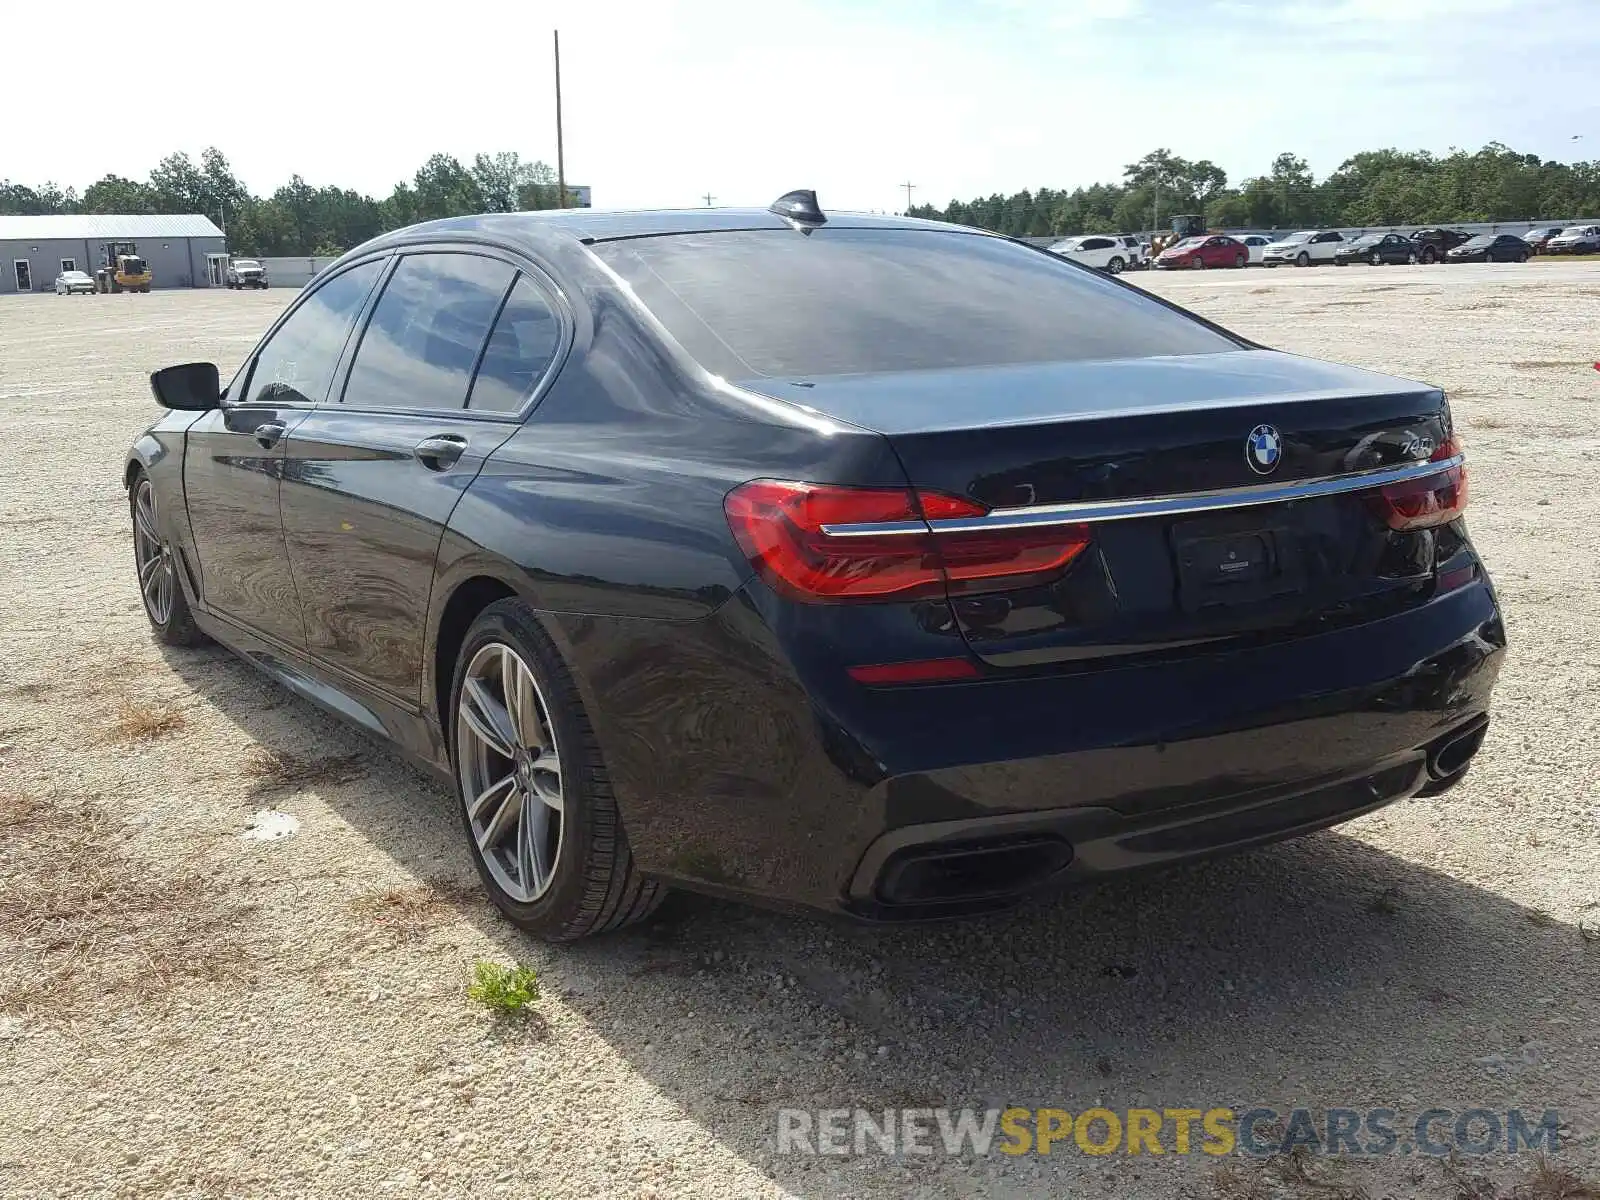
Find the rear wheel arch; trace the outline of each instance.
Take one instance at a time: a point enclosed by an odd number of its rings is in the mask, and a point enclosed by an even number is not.
[[[500,600],[516,597],[519,593],[503,579],[490,575],[476,575],[457,584],[440,611],[433,642],[433,699],[446,746],[451,738],[449,715],[451,692],[457,659],[468,632],[475,620],[486,608]]]

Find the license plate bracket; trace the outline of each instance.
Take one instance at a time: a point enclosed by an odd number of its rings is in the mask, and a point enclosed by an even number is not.
[[[1303,591],[1304,579],[1298,540],[1293,530],[1285,524],[1262,520],[1260,514],[1227,514],[1217,517],[1174,524],[1171,534],[1180,606],[1187,612],[1256,602]]]

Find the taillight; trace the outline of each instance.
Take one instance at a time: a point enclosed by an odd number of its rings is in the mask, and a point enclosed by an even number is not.
[[[858,488],[761,479],[735,488],[725,499],[725,515],[742,550],[769,585],[789,597],[806,602],[896,600],[1015,587],[1060,572],[1076,558],[1090,540],[1084,525],[1013,531],[941,531],[930,523],[984,516],[988,509],[964,497],[904,488]],[[855,529],[845,533],[830,530],[833,526],[892,526],[882,531]]]
[[[1468,490],[1465,463],[1459,464],[1417,480],[1383,486],[1379,491],[1377,509],[1389,527],[1397,531],[1412,531],[1446,524],[1462,515],[1467,502]],[[1462,453],[1460,440],[1452,436],[1432,456],[1433,461],[1446,461]]]

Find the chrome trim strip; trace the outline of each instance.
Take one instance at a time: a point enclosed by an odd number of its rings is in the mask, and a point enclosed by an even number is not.
[[[1465,456],[1459,454],[1448,459],[1407,464],[1330,477],[1161,497],[1089,502],[995,510],[981,517],[934,520],[925,526],[917,522],[854,523],[822,526],[825,534],[841,537],[904,535],[928,532],[977,532],[1203,513],[1260,505],[1320,498],[1425,478],[1461,465]]]

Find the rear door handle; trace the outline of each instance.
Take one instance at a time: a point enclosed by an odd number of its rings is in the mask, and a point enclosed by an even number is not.
[[[466,438],[448,434],[429,437],[418,443],[412,453],[425,468],[436,471],[443,471],[454,465],[461,457],[467,446]]]
[[[264,449],[273,449],[286,432],[286,425],[282,422],[272,421],[257,425],[253,432],[253,436],[257,443]]]

